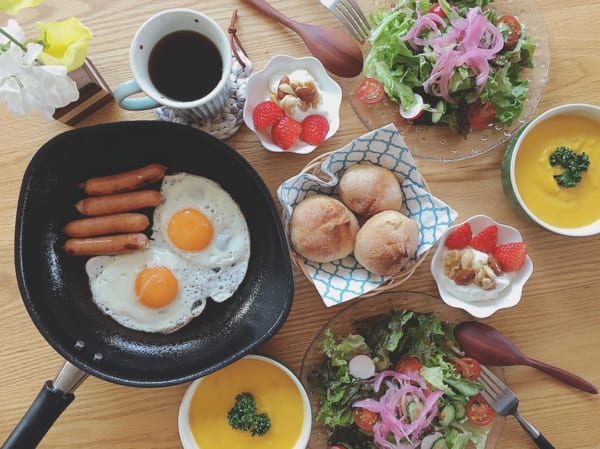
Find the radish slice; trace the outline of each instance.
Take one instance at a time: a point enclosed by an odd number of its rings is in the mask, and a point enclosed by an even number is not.
[[[425,436],[422,441],[420,447],[420,449],[431,449],[436,441],[442,437],[442,434],[439,432],[435,432],[435,433]]]
[[[375,366],[373,360],[369,356],[365,355],[357,355],[350,360],[348,367],[350,375],[356,378],[363,379],[367,379],[372,377],[375,373]]]
[[[424,102],[422,96],[418,94],[415,94],[416,104],[411,107],[412,108],[406,109],[401,104],[400,108],[400,115],[404,118],[408,120],[415,120],[423,114],[424,110]]]

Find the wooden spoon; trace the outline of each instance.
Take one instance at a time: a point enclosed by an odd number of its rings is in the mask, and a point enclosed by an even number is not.
[[[532,367],[542,371],[560,380],[589,393],[597,394],[598,390],[594,385],[579,377],[560,368],[555,367],[543,362],[532,359],[523,354],[508,338],[490,326],[474,321],[466,321],[460,323],[455,327],[454,334],[463,351],[469,356],[486,365],[496,366],[501,365],[523,365]]]
[[[248,3],[297,33],[302,39],[313,56],[320,61],[327,70],[336,75],[343,77],[355,77],[363,70],[363,54],[357,42],[348,34],[340,30],[322,28],[308,24],[299,23],[285,16],[264,0],[244,0]]]

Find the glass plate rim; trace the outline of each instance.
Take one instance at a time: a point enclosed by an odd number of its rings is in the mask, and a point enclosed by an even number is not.
[[[386,98],[384,105],[388,109],[386,117],[393,116],[393,120],[380,119],[374,123],[374,112],[367,116],[367,111],[377,110],[373,106],[365,105],[354,97],[355,84],[365,76],[361,73],[357,77],[337,79],[354,113],[366,129],[372,130],[393,122],[398,128],[415,158],[438,162],[455,162],[467,160],[487,153],[504,145],[522,129],[533,117],[541,99],[549,76],[550,54],[549,44],[545,21],[537,0],[491,0],[488,6],[493,8],[500,5],[497,9],[502,13],[509,13],[505,8],[515,11],[515,15],[519,16],[518,8],[524,8],[524,13],[528,18],[522,22],[529,28],[534,24],[535,32],[530,32],[537,45],[534,57],[535,65],[532,69],[526,69],[524,76],[535,75],[535,79],[529,79],[531,86],[522,115],[509,125],[503,126],[496,124],[482,131],[472,131],[467,139],[459,140],[457,135],[445,127],[417,125],[410,125],[400,117],[398,113],[388,112],[393,108],[397,109],[397,105]],[[442,134],[439,142],[429,143],[425,141],[419,145],[444,146],[448,138],[457,142],[461,149],[454,150],[449,147],[442,151],[436,150],[434,152],[418,149],[413,139],[429,139],[430,133],[434,138],[436,134]],[[359,4],[367,16],[374,9],[388,6],[391,1],[373,0],[358,0]],[[472,142],[475,136],[479,136],[481,142],[490,142],[478,149]],[[365,54],[369,50],[366,42],[362,47]],[[419,136],[413,138],[413,134]]]

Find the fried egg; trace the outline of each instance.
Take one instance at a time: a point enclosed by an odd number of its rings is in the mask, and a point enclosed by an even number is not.
[[[113,256],[97,256],[89,259],[86,264],[86,271],[89,277],[93,301],[101,310],[123,326],[141,331],[169,333],[181,327],[203,311],[210,293],[210,277],[212,273],[195,270],[182,259],[166,249],[151,247],[141,251]]]
[[[180,328],[202,313],[209,298],[219,303],[227,300],[234,294],[246,275],[250,253],[250,238],[247,223],[239,207],[227,192],[210,179],[184,173],[164,177],[161,189],[163,201],[155,210],[149,248],[141,251],[113,256],[98,256],[90,258],[86,264],[93,301],[101,310],[123,326],[140,331],[170,333]]]
[[[206,178],[185,173],[179,173],[164,177],[161,189],[164,202],[155,209],[153,223],[153,236],[154,244],[161,247],[166,247],[186,260],[196,268],[217,270],[223,275],[223,271],[230,272],[232,277],[246,271],[250,253],[250,238],[247,223],[238,205],[218,183]]]

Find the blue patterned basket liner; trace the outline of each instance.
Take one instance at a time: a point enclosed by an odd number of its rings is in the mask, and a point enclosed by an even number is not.
[[[393,171],[399,180],[404,197],[401,212],[419,223],[419,243],[416,255],[410,263],[414,264],[422,254],[434,245],[442,234],[456,219],[457,213],[445,203],[426,191],[412,156],[400,134],[394,125],[390,124],[355,139],[344,147],[330,154],[322,163],[321,168],[323,179],[308,173],[303,173],[289,179],[280,185],[277,191],[278,198],[283,208],[285,228],[288,229],[291,215],[295,205],[308,196],[320,193],[330,195],[339,199],[337,191],[338,180],[346,169],[352,165],[359,162],[382,166]],[[372,274],[362,267],[352,256],[329,263],[317,263],[304,259],[305,268],[327,307],[336,305],[363,295],[385,283],[390,278]]]

